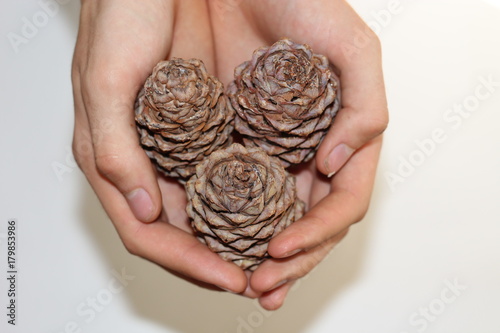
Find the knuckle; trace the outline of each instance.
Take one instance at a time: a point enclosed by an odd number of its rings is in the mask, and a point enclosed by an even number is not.
[[[126,236],[122,236],[121,238],[125,248],[130,255],[139,256],[140,254],[139,247],[133,237]]]
[[[372,30],[369,26],[365,25],[365,29],[363,29],[366,38],[368,42],[368,47],[371,47],[374,52],[381,53],[381,43],[380,39],[373,29]]]
[[[308,260],[306,261],[297,267],[297,269],[294,275],[293,274],[293,279],[298,279],[303,277],[307,275],[314,267],[318,263],[314,263],[312,260]]]
[[[99,173],[112,180],[116,180],[121,177],[119,176],[126,170],[126,166],[120,156],[116,154],[96,154],[95,161],[96,167]]]
[[[92,145],[89,141],[84,138],[80,137],[75,133],[72,143],[72,153],[75,160],[80,169],[86,174],[91,167],[91,163],[93,163],[93,154]]]
[[[141,257],[145,257],[146,253],[141,245],[141,242],[140,242],[142,230],[144,230],[145,225],[141,223],[134,227],[119,227],[122,223],[115,223],[115,226],[117,226],[118,233],[121,240],[126,250],[132,255]]]
[[[280,308],[282,306],[283,302],[281,299],[270,299],[266,300],[266,308],[272,311],[272,310],[276,310]]]
[[[372,45],[372,46],[376,52],[381,53],[381,48],[382,48],[380,39],[376,33],[372,30],[370,28],[371,33],[370,34],[370,38]]]
[[[71,72],[71,77],[73,84],[80,81],[80,70],[78,65],[74,61],[72,65]]]
[[[81,47],[79,43],[77,42],[71,65],[71,72],[72,78],[80,77],[80,73],[82,72],[82,63],[83,65],[81,54]]]
[[[363,195],[360,195],[354,192],[347,188],[342,190],[344,196],[348,197],[347,201],[352,203],[353,207],[350,211],[350,213],[347,218],[350,223],[346,225],[348,226],[352,224],[357,223],[363,220],[368,212],[370,204],[370,198]]]
[[[353,223],[358,223],[364,219],[368,211],[368,205],[366,205],[359,209],[357,213],[354,217],[354,219]]]
[[[383,133],[386,129],[388,125],[389,121],[389,119],[387,109],[385,109],[381,112],[378,112],[378,115],[376,116],[369,117],[365,122],[365,130],[367,133],[371,138],[376,137]]]
[[[353,224],[362,221],[366,216],[368,212],[369,208],[369,201],[364,201],[366,202],[360,203],[358,201],[358,206],[354,212],[353,211],[352,222]]]
[[[80,153],[79,148],[79,144],[76,139],[73,139],[72,146],[72,152],[75,160],[80,169],[83,169],[82,164],[86,163],[85,162],[85,160],[83,157]]]

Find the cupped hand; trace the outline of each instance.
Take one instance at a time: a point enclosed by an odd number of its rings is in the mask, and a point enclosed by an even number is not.
[[[214,286],[240,293],[247,287],[247,279],[243,271],[233,264],[225,262],[198,241],[193,235],[185,212],[186,200],[184,189],[176,181],[159,176],[139,144],[134,119],[134,104],[138,91],[158,61],[172,57],[198,58],[203,60],[209,72],[214,72],[213,46],[206,2],[198,0],[110,0],[106,1],[88,0],[82,2],[79,32],[73,62],[72,76],[75,108],[75,121],[73,151],[76,159],[117,230],[127,249],[132,253],[147,259],[188,280],[207,286]]]
[[[310,272],[346,234],[352,224],[361,220],[368,209],[382,141],[382,134],[388,124],[388,115],[382,71],[380,44],[376,36],[344,0],[292,0],[284,1],[256,0],[222,1],[208,1],[215,42],[217,74],[226,86],[233,78],[233,69],[244,61],[249,60],[254,50],[263,45],[269,45],[283,37],[288,37],[296,42],[309,44],[314,52],[326,55],[334,65],[341,82],[342,105],[330,130],[320,146],[314,161],[293,170],[297,177],[298,194],[307,204],[309,209],[305,216],[290,226],[270,242],[268,252],[273,258],[265,262],[249,276],[249,284],[243,295],[258,297],[262,306],[270,310],[280,308],[294,281]]]

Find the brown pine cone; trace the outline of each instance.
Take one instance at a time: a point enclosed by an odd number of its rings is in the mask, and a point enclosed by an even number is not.
[[[208,74],[202,61],[195,59],[186,60],[175,58],[168,61],[162,61],[155,66],[152,73],[147,79],[142,90],[139,94],[136,104],[136,120],[141,142],[148,155],[167,176],[178,177],[183,181],[195,173],[196,164],[213,151],[230,143],[230,135],[233,129],[234,111],[223,92],[223,84],[215,77]]]
[[[295,43],[288,39],[283,39],[268,47],[263,47],[255,51],[251,61],[246,61],[235,69],[235,79],[228,88],[228,95],[232,104],[236,111],[235,129],[244,136],[244,142],[247,147],[258,146],[265,150],[268,154],[279,157],[285,167],[307,161],[311,159],[331,124],[340,106],[339,83],[326,57],[312,52],[309,46]]]
[[[264,151],[258,148],[247,149],[241,145],[235,143],[225,149],[217,150],[197,166],[195,175],[188,181],[186,186],[188,198],[187,212],[192,220],[192,225],[201,240],[213,251],[217,253],[225,260],[234,262],[243,269],[253,270],[268,256],[267,249],[269,240],[304,214],[305,204],[296,196],[295,178],[287,173],[277,158],[268,156]]]

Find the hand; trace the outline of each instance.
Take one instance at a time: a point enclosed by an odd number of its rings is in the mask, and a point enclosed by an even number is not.
[[[242,270],[230,263],[225,262],[203,245],[193,236],[185,210],[186,200],[184,189],[175,181],[159,176],[140,146],[134,120],[134,104],[137,93],[156,63],[168,57],[200,58],[204,61],[210,73],[214,71],[213,47],[207,8],[204,1],[194,0],[119,0],[97,1],[88,0],[82,2],[79,33],[74,55],[72,76],[75,106],[75,124],[73,146],[74,155],[116,228],[127,249],[131,252],[158,264],[177,275],[200,284],[213,285],[235,292],[242,292],[247,285],[247,280]]]
[[[299,195],[308,205],[309,210],[303,218],[293,224],[271,241],[268,250],[273,259],[266,261],[250,276],[249,285],[244,294],[251,297],[258,297],[262,306],[270,310],[280,308],[294,280],[305,275],[345,236],[350,225],[362,219],[368,208],[384,131],[387,125],[388,117],[381,63],[380,45],[378,39],[344,0],[293,0],[283,1],[255,0],[234,2],[236,1],[208,1],[215,38],[216,61],[219,77],[226,86],[233,78],[233,68],[251,57],[252,51],[263,45],[270,45],[282,37],[289,37],[296,42],[309,44],[315,52],[326,55],[336,68],[340,77],[342,94],[342,107],[318,151],[314,161],[296,170]]]

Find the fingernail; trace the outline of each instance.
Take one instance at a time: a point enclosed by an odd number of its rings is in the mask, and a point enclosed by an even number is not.
[[[343,166],[353,153],[355,150],[345,144],[340,144],[334,148],[327,158],[325,162],[325,166],[328,172],[329,172],[328,176],[329,178],[333,176]]]
[[[286,279],[284,280],[283,280],[274,285],[273,287],[268,289],[268,291],[276,289],[281,286],[285,284],[290,280]]]
[[[282,258],[290,257],[302,251],[302,249],[296,249],[294,250],[289,252],[283,255]]]
[[[226,292],[230,293],[235,294],[235,292],[223,287],[216,285],[216,287]]]
[[[126,195],[126,199],[133,213],[137,219],[147,222],[151,217],[153,209],[153,204],[150,195],[143,188],[139,188],[134,190]]]

